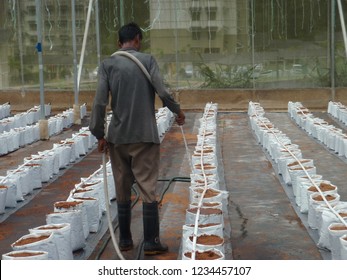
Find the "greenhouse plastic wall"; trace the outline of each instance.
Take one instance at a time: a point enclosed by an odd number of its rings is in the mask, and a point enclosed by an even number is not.
[[[96,85],[99,47],[101,59],[110,55],[117,49],[117,32],[122,24],[133,21],[140,25],[144,34],[143,47],[142,51],[153,54],[157,60],[167,83],[171,88],[206,89],[256,89],[345,87],[347,82],[346,74],[347,70],[346,57],[341,20],[337,2],[332,0],[147,0],[99,0],[94,2],[82,67],[80,88],[84,90],[94,90]],[[39,88],[39,70],[37,54],[37,32],[35,0],[9,0],[0,2],[0,89],[19,89],[23,91]],[[74,62],[71,0],[41,0],[42,17],[44,78],[45,89],[74,90]],[[88,0],[75,0],[75,18],[77,55],[79,62],[87,18]],[[342,0],[342,13],[347,10],[347,2]],[[97,38],[97,26],[100,31],[100,42]],[[98,4],[99,18],[95,13]]]

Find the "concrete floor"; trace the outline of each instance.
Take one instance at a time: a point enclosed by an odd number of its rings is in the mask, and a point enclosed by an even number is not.
[[[307,227],[307,216],[300,214],[293,201],[291,190],[276,173],[268,156],[256,141],[250,127],[247,114],[230,112],[218,114],[219,159],[221,186],[230,193],[225,214],[226,259],[245,260],[309,260],[330,259],[330,253],[318,249],[316,245],[317,233]],[[53,202],[60,200],[65,200],[75,183],[79,182],[81,177],[86,177],[100,167],[102,157],[94,149],[92,152],[65,170],[50,182],[44,185],[40,191],[29,197],[15,209],[7,209],[6,213],[0,216],[0,254],[11,251],[10,244],[28,232],[28,229],[45,224],[45,215],[53,210]],[[178,181],[171,184],[164,196],[160,207],[161,227],[161,240],[169,245],[169,252],[160,256],[146,257],[141,254],[140,245],[142,237],[142,220],[141,201],[134,205],[132,229],[135,247],[132,251],[124,253],[125,259],[162,259],[175,260],[181,258],[181,246],[182,226],[185,222],[185,212],[189,203],[189,183]],[[347,189],[344,178],[347,173],[347,160],[337,156],[309,136],[292,122],[286,113],[271,113],[265,114],[276,126],[290,137],[293,143],[298,144],[305,158],[313,158],[319,174],[339,187],[342,202],[347,200]],[[174,177],[189,177],[190,168],[180,128],[174,124],[161,143],[160,179],[170,179]],[[109,237],[106,218],[104,217],[98,233],[88,235],[85,249],[74,253],[74,259],[98,259],[105,260],[118,258]],[[22,163],[24,157],[45,149],[49,149],[59,140],[69,136],[81,126],[74,126],[47,141],[41,141],[1,157],[0,166],[0,175],[4,175],[8,169],[14,168]],[[188,112],[184,130],[190,152],[194,150],[201,112]],[[167,182],[158,182],[158,195],[166,188]],[[319,113],[321,117],[333,122],[326,113]],[[87,117],[81,125],[88,123]],[[116,208],[113,201],[111,208]]]

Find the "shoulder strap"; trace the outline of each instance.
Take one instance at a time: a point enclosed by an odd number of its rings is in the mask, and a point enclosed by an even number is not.
[[[144,66],[135,56],[128,52],[124,51],[118,51],[114,53],[113,52],[112,56],[117,55],[119,55],[127,57],[135,62],[138,66],[143,72],[150,82],[152,84],[151,76],[150,75],[147,70]]]

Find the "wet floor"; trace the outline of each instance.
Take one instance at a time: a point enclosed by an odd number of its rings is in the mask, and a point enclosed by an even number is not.
[[[291,190],[275,172],[270,158],[255,139],[246,113],[218,113],[219,160],[221,187],[229,192],[228,204],[225,213],[225,226],[226,258],[238,260],[301,260],[330,259],[329,253],[318,250],[315,240],[317,233],[307,228],[307,217],[298,213],[291,194]],[[160,182],[158,182],[158,199],[162,199],[160,211],[161,223],[161,240],[169,245],[169,253],[154,257],[143,256],[141,251],[142,231],[142,208],[140,199],[134,206],[132,214],[132,229],[135,247],[132,251],[124,253],[125,259],[164,259],[175,260],[181,258],[182,227],[185,222],[186,210],[189,204],[189,183],[184,179],[190,176],[190,166],[181,131],[176,124],[166,134],[161,146]],[[45,224],[45,215],[53,210],[53,202],[66,199],[74,184],[79,182],[81,177],[87,177],[100,167],[101,155],[94,150],[64,171],[50,182],[44,185],[40,191],[28,198],[15,209],[7,209],[5,214],[0,215],[0,254],[9,253],[11,243],[28,233],[28,229]],[[347,198],[347,188],[344,177],[347,172],[347,161],[338,156],[309,136],[295,124],[291,120],[286,113],[267,113],[266,116],[281,130],[289,136],[293,143],[298,144],[305,158],[313,158],[319,174],[339,187],[339,194],[344,202]],[[99,232],[88,236],[85,249],[74,253],[74,259],[118,259],[108,232],[106,217],[103,217]],[[48,149],[61,138],[66,138],[80,127],[75,126],[48,140],[30,145],[1,158],[0,167],[0,175],[4,175],[7,169],[14,168],[23,163],[23,158],[40,150]],[[188,112],[184,131],[190,154],[194,150],[201,112]],[[327,114],[320,112],[320,117],[331,120]],[[168,185],[171,178],[177,179]],[[111,206],[114,215],[114,201]],[[134,192],[134,202],[137,197]]]

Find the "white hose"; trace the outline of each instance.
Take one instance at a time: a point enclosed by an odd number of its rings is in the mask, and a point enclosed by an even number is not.
[[[119,55],[127,57],[135,62],[138,66],[143,72],[152,85],[153,85],[150,74],[149,74],[147,70],[141,62],[133,55],[128,52],[124,51],[117,51],[110,56]]]
[[[103,175],[104,190],[106,206],[106,212],[108,223],[108,225],[112,241],[115,249],[118,256],[121,260],[125,260],[125,259],[120,250],[114,233],[111,216],[110,208],[109,206],[110,202],[108,190],[107,178],[106,159],[106,152],[103,152],[102,155]]]
[[[110,200],[108,190],[107,176],[106,157],[107,152],[106,150],[102,152],[102,162],[104,191],[106,208],[106,212],[108,223],[109,230],[114,247],[116,252],[118,256],[121,260],[125,260],[125,259],[120,250],[114,233],[111,215],[110,206]],[[108,130],[108,126],[109,124],[107,120],[107,114],[105,114],[105,127],[104,131],[105,135],[105,139],[107,139]]]

